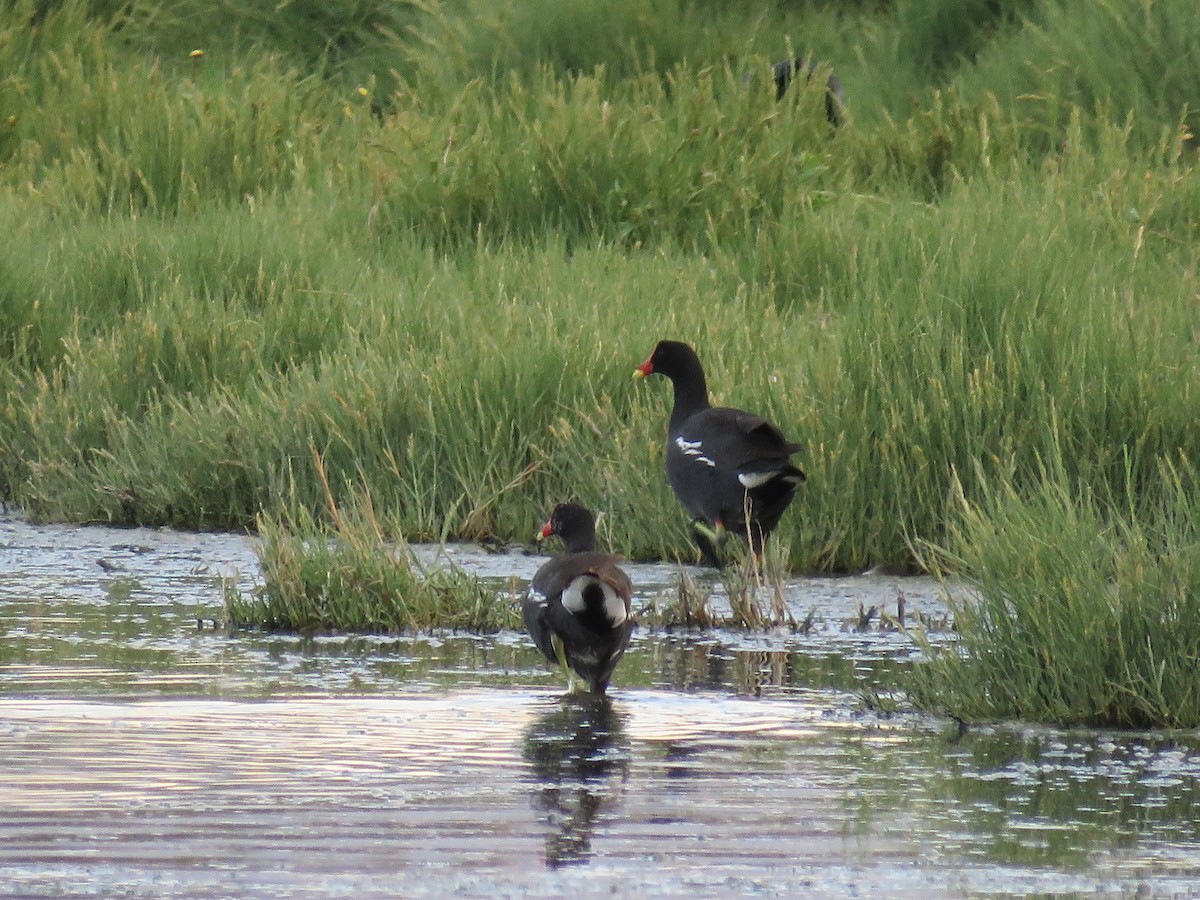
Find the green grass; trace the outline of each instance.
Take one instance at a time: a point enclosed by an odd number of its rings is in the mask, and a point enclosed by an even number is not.
[[[383,633],[408,633],[438,629],[458,629],[485,633],[521,627],[517,606],[505,594],[450,565],[422,565],[389,519],[377,516],[368,495],[361,494],[347,507],[328,506],[332,527],[327,527],[303,511],[285,519],[261,519],[259,525],[264,585],[249,594],[227,586],[225,608],[232,626],[298,631],[349,630]]]
[[[1191,75],[1200,63],[1200,48],[1195,41],[1196,22],[1186,4],[1169,2],[1128,3],[1117,0],[1066,0],[1029,4],[1027,27],[1009,30],[979,53],[978,64],[956,74],[954,81],[972,96],[985,91],[1007,96],[1013,110],[1035,130],[1044,130],[1047,146],[1063,139],[1062,131],[1075,111],[1083,111],[1090,121],[1127,124],[1140,144],[1149,145],[1159,140],[1163,132],[1184,125],[1190,133],[1200,127],[1200,109]]]
[[[952,485],[979,509],[1007,489],[1022,503],[1044,496],[1043,459],[1060,459],[1063,496],[1119,507],[1133,497],[1139,527],[1161,528],[1155,497],[1164,463],[1193,483],[1200,376],[1194,363],[1200,326],[1200,193],[1190,89],[1200,25],[1188,0],[1093,4],[1064,0],[959,5],[913,0],[885,4],[763,3],[739,10],[699,0],[648,10],[641,4],[450,2],[256,5],[233,1],[17,3],[0,10],[0,479],[0,496],[40,519],[268,530],[280,548],[296,532],[295,567],[323,529],[346,545],[376,547],[373,525],[330,515],[369,495],[387,532],[414,541],[525,537],[554,501],[571,497],[607,514],[609,547],[631,558],[692,558],[685,522],[661,474],[668,389],[628,378],[662,336],[697,345],[716,401],[764,411],[805,447],[798,460],[810,476],[776,535],[793,571],[921,566],[913,547],[950,545],[958,522]],[[801,87],[776,104],[765,66],[798,53],[826,62],[846,85],[848,124],[829,127],[819,83]]]
[[[1145,502],[1130,498],[1124,507],[1075,494],[1061,470],[1049,473],[1041,493],[1020,495],[1010,487],[999,488],[978,506],[965,505],[946,546],[937,555],[937,564],[971,590],[954,604],[958,644],[937,651],[926,647],[930,660],[916,669],[913,696],[917,702],[967,722],[1006,719],[1113,727],[1200,726],[1200,693],[1195,676],[1200,659],[1200,547],[1194,479],[1164,465],[1156,510],[1138,508]]]
[[[372,221],[383,233],[412,232],[447,249],[525,240],[549,233],[563,234],[570,242],[603,243],[633,248],[669,243],[706,249],[746,233],[764,221],[778,221],[786,210],[800,210],[822,201],[816,191],[829,186],[824,158],[832,130],[815,115],[821,98],[810,90],[801,109],[776,105],[768,91],[749,90],[731,70],[674,70],[665,82],[653,77],[631,79],[615,90],[602,79],[583,76],[565,82],[544,68],[526,83],[515,80],[492,91],[476,83],[454,99],[449,115],[440,119],[397,116],[379,129],[368,164],[379,187]]]

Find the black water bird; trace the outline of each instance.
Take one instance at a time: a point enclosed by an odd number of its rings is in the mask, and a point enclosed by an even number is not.
[[[820,66],[818,62],[802,57],[777,61],[771,67],[772,75],[776,88],[776,100],[782,100],[792,83],[800,77],[809,82],[816,75]],[[830,124],[838,127],[844,118],[845,98],[841,81],[832,71],[826,81],[825,99],[826,117]]]
[[[577,673],[594,693],[604,695],[613,672],[628,644],[634,623],[631,612],[632,586],[617,557],[595,551],[595,521],[591,511],[577,504],[564,503],[556,505],[550,518],[537,535],[539,540],[555,535],[563,539],[565,551],[540,567],[533,578],[523,604],[523,621],[533,641],[549,662]]]
[[[788,460],[802,446],[788,441],[776,426],[755,414],[740,409],[711,406],[704,371],[695,350],[684,342],[660,340],[651,356],[634,371],[637,378],[660,373],[674,384],[674,404],[667,430],[666,469],[668,480],[678,500],[692,518],[693,532],[701,552],[710,564],[721,567],[718,547],[726,530],[747,539],[754,554],[761,555],[764,544],[807,475]]]

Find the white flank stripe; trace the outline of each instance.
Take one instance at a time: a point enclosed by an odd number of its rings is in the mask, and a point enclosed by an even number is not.
[[[711,467],[716,467],[716,462],[704,455],[702,449],[702,441],[686,441],[682,436],[678,436],[674,439],[676,445],[684,455],[695,458],[697,462],[703,463]]]

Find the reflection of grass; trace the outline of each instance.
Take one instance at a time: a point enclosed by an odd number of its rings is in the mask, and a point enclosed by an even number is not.
[[[956,644],[937,650],[926,646],[931,661],[916,669],[913,696],[920,704],[968,721],[1012,719],[1122,727],[1200,726],[1200,506],[1200,486],[1163,466],[1154,507],[1138,511],[1132,497],[1121,504],[1072,492],[1060,468],[1046,473],[1044,491],[1029,498],[1008,487],[989,493],[982,505],[964,505],[949,547],[938,552],[934,562],[973,586],[971,599],[951,601],[960,638]]]
[[[943,734],[923,745],[919,761],[905,754],[884,763],[887,751],[881,753],[880,765],[909,773],[909,788],[926,792],[923,802],[952,813],[949,818],[929,820],[930,833],[913,839],[929,841],[944,835],[948,826],[964,842],[956,845],[963,856],[985,855],[1000,864],[1087,870],[1103,854],[1132,852],[1139,861],[1129,874],[1193,876],[1195,869],[1189,854],[1172,855],[1140,854],[1137,849],[1159,841],[1170,846],[1193,848],[1200,833],[1196,812],[1200,805],[1200,785],[1191,777],[1180,777],[1166,788],[1162,776],[1178,764],[1171,758],[1192,745],[1192,737],[1159,733],[1120,734],[1013,727],[962,729],[954,736]],[[911,806],[912,793],[901,793],[898,802]],[[913,778],[917,771],[928,771],[930,778]]]

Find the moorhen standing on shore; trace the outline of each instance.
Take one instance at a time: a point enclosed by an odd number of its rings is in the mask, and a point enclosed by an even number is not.
[[[538,541],[555,534],[563,539],[565,552],[542,565],[534,576],[523,604],[523,619],[533,641],[551,664],[574,670],[588,685],[593,694],[604,695],[616,665],[627,647],[634,624],[631,613],[632,586],[628,576],[618,565],[618,557],[595,551],[595,522],[591,511],[577,504],[564,503],[556,505],[550,518],[537,535]]]
[[[793,81],[802,77],[810,81],[817,73],[819,66],[817,62],[803,57],[792,59],[785,59],[771,65],[773,79],[776,86],[776,101],[782,100]],[[840,79],[831,71],[826,82],[825,104],[827,121],[835,127],[841,125],[845,103],[845,98]]]
[[[802,446],[786,440],[777,427],[759,416],[739,409],[711,406],[704,372],[697,354],[687,343],[661,340],[650,357],[634,371],[635,379],[657,373],[673,381],[674,405],[668,425],[666,464],[667,478],[677,498],[691,516],[693,531],[702,554],[711,565],[722,567],[717,547],[726,530],[745,537],[754,553],[760,556],[764,544],[793,498],[798,485],[806,479],[805,473],[788,461]]]

